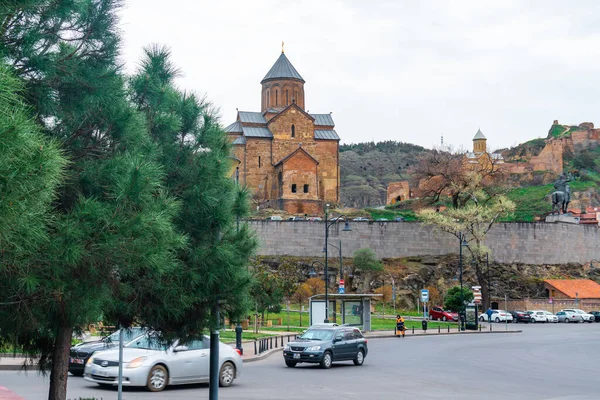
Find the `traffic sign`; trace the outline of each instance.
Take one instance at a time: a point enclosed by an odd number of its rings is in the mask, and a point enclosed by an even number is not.
[[[345,288],[342,286],[341,285],[338,289],[338,293],[340,294],[344,294],[345,292]]]
[[[423,302],[424,303],[429,301],[429,290],[427,289],[422,289],[421,292],[421,302]]]

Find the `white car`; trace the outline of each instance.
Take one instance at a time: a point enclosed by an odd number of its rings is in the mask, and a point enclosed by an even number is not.
[[[546,316],[547,322],[554,323],[558,323],[558,317],[552,313],[548,311],[543,310],[543,312]]]
[[[555,315],[548,311],[544,310],[531,310],[526,312],[531,316],[531,321],[532,323],[539,322],[545,322],[558,323],[559,319],[557,315]]]
[[[506,321],[510,322],[514,321],[512,315],[508,312],[504,310],[492,310],[492,313],[490,318],[489,319],[490,322],[506,322]],[[487,322],[488,320],[488,316],[486,313],[482,313],[479,317],[480,322]]]
[[[569,311],[579,315],[582,317],[583,322],[587,322],[591,323],[595,321],[595,319],[594,315],[588,313],[580,309],[564,309],[560,311],[564,311],[568,312]]]
[[[197,340],[192,340],[181,344],[177,341],[171,345],[165,344],[156,339],[151,333],[137,338],[125,345],[123,349],[123,386],[146,386],[150,391],[157,392],[162,390],[168,385],[199,383],[209,382],[210,337],[206,336]],[[89,358],[84,371],[84,379],[102,385],[118,385],[119,353],[118,349],[114,350],[96,352]],[[240,376],[242,365],[241,355],[231,346],[220,343],[219,350],[219,386],[230,386],[236,378]]]
[[[531,310],[526,312],[531,316],[531,321],[532,323],[541,322],[549,322],[548,316],[544,310]],[[555,316],[553,317],[556,317],[556,322],[558,322],[558,318]],[[552,315],[551,313],[548,314]]]

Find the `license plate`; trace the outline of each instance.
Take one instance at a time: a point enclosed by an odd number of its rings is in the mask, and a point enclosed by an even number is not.
[[[295,353],[293,356],[294,359],[298,359],[302,356],[298,353]]]
[[[109,373],[110,372],[100,368],[94,368],[93,373],[94,374],[99,376],[106,377],[110,375]]]
[[[78,358],[70,358],[69,361],[72,364],[84,364],[84,359]]]

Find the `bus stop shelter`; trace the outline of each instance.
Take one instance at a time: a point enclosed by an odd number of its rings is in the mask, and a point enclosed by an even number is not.
[[[328,294],[329,310],[329,321],[340,325],[361,326],[363,331],[371,331],[371,300],[382,297],[382,294]],[[318,294],[309,298],[309,317],[310,325],[321,323],[325,320],[325,294]]]

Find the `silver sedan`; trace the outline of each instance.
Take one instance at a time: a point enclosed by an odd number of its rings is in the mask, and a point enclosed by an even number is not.
[[[209,367],[210,339],[206,335],[201,339],[181,343],[177,341],[171,345],[161,343],[151,335],[145,335],[126,344],[123,349],[123,386],[145,386],[151,391],[157,392],[162,390],[168,385],[199,383],[209,382]],[[90,357],[85,367],[84,376],[85,380],[103,385],[118,385],[119,353],[117,349],[98,352]],[[240,376],[243,363],[240,354],[230,346],[220,343],[219,350],[219,386],[230,386],[236,378]]]

